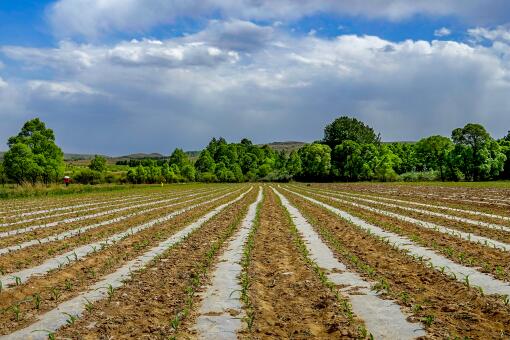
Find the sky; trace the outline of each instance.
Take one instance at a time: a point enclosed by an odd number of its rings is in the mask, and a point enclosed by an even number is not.
[[[293,140],[308,142],[321,139],[325,125],[341,115],[356,117],[380,132],[384,141],[413,141],[434,134],[449,136],[452,130],[471,122],[483,124],[496,139],[510,131],[510,1],[506,0],[189,0],[0,0],[0,150],[7,150],[6,139],[17,133],[26,120],[39,117],[56,132],[57,142],[65,152],[117,155],[139,152],[158,152],[169,155],[176,146],[190,151],[203,148],[214,135],[235,142],[246,136],[256,143]]]

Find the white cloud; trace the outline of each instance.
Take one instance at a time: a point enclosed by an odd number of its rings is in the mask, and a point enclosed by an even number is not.
[[[449,134],[452,129],[471,121],[483,123],[496,137],[505,133],[510,121],[507,109],[510,105],[510,45],[502,40],[488,46],[449,41],[413,41],[392,42],[375,36],[341,35],[331,40],[312,36],[291,36],[273,27],[232,20],[227,22],[211,22],[204,31],[184,37],[165,40],[125,41],[108,46],[102,45],[64,43],[53,49],[9,47],[3,49],[4,54],[25,66],[43,68],[50,79],[17,82],[18,93],[24,93],[24,111],[37,112],[53,126],[64,143],[75,151],[122,153],[134,151],[156,151],[168,153],[176,146],[192,149],[202,147],[213,135],[236,139],[247,136],[258,142],[287,139],[315,140],[321,137],[323,126],[339,114],[352,114],[378,129],[386,140],[404,139],[411,140],[431,134]],[[72,132],[67,129],[70,123],[74,127]],[[92,149],[83,150],[85,144]],[[115,139],[110,138],[115,130]]]
[[[501,41],[510,42],[510,25],[503,26],[499,26],[494,29],[490,29],[482,27],[473,28],[468,30],[469,35],[478,41],[484,40],[497,41]]]
[[[2,79],[2,77],[0,77],[0,91],[2,88],[6,88],[8,86],[7,82]]]
[[[452,34],[451,30],[445,27],[441,27],[443,28],[437,29],[434,31],[434,35],[438,37],[444,37]]]
[[[38,93],[40,95],[45,93],[51,96],[70,95],[75,95],[80,94],[87,95],[98,94],[98,92],[94,90],[90,87],[85,85],[78,82],[54,81],[32,80],[27,82],[28,87],[33,91]]]
[[[324,13],[372,18],[381,18],[395,21],[409,18],[416,15],[443,16],[456,16],[475,24],[497,24],[510,21],[510,3],[506,0],[472,0],[468,1],[450,0],[366,0],[362,1],[356,0],[333,1],[327,0],[257,0],[190,0],[186,1],[170,0],[58,0],[47,9],[48,16],[56,34],[61,37],[80,35],[94,38],[112,31],[143,32],[157,25],[171,23],[182,17],[204,18],[219,14],[226,18],[274,20],[293,20],[309,15]]]

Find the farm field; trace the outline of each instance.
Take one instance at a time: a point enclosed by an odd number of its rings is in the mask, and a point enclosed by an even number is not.
[[[279,183],[244,183],[240,184],[184,184],[48,197],[1,200],[0,208],[0,339],[107,339],[130,338],[169,339],[280,339],[284,338],[343,339],[502,339],[510,337],[510,189],[499,187],[478,187],[383,184]]]

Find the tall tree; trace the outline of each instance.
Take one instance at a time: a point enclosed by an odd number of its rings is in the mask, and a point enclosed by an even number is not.
[[[323,143],[327,144],[330,148],[334,149],[335,146],[343,143],[344,141],[349,140],[353,141],[359,144],[380,144],[380,136],[376,134],[372,128],[355,118],[343,116],[336,119],[325,127]]]
[[[499,144],[496,143],[482,125],[469,123],[463,128],[457,128],[452,131],[452,139],[455,144],[455,148],[452,152],[454,158],[467,179],[476,181],[499,175],[503,168],[506,157],[501,151]]]
[[[315,143],[313,144],[308,144],[299,149],[299,155],[301,159],[302,167],[302,175],[309,179],[323,179],[329,176],[331,165],[331,148],[326,145]]]
[[[446,175],[448,164],[449,154],[453,148],[453,143],[449,138],[439,135],[435,135],[420,140],[416,145],[416,150],[420,163],[428,170],[438,170],[442,181],[446,181]]]
[[[214,160],[211,155],[208,149],[204,149],[200,154],[198,159],[195,164],[195,167],[198,172],[203,173],[208,172],[212,173],[214,172],[215,164]]]
[[[174,165],[174,164],[178,166],[179,168],[180,169],[186,165],[190,164],[190,162],[186,153],[181,149],[180,148],[176,148],[171,155],[168,162],[170,166]]]
[[[18,135],[9,138],[8,143],[9,149],[4,156],[6,173],[10,178],[18,183],[29,181],[33,183],[41,179],[44,183],[58,180],[62,177],[65,167],[62,150],[55,143],[55,136],[52,129],[46,128],[45,123],[38,118],[36,118],[26,122]]]

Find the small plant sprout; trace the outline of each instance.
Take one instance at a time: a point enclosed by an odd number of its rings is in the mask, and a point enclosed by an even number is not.
[[[12,278],[14,279],[16,287],[17,286],[18,286],[22,284],[22,281],[20,277],[18,276],[13,276]]]
[[[67,316],[67,320],[66,321],[68,325],[73,325],[78,318],[76,315],[72,315],[72,314],[65,312],[61,313]]]
[[[20,321],[21,317],[21,311],[20,306],[19,304],[15,304],[10,307],[10,308],[14,314],[15,318],[16,321]]]
[[[66,279],[65,282],[65,288],[67,291],[71,291],[73,286],[72,281],[70,279]]]
[[[86,303],[85,302],[84,306],[86,310],[86,311],[90,313],[94,308],[94,306],[92,302],[86,298],[85,297]]]
[[[52,296],[52,300],[56,301],[60,298],[61,294],[60,290],[57,288],[56,287],[52,287],[50,290],[51,296]]]
[[[469,276],[471,275],[467,275],[464,277],[464,281],[468,289],[470,288],[470,283]]]
[[[55,340],[56,338],[54,332],[53,332],[49,330],[35,330],[33,331],[32,332],[32,333],[39,332],[43,332],[47,333],[47,336],[49,340]]]
[[[41,305],[42,299],[41,301],[41,297],[39,293],[35,293],[33,296],[34,305],[37,310],[39,310]]]
[[[114,291],[115,291],[114,287],[110,284],[109,286],[108,284],[107,291],[108,299],[110,302],[113,297]]]
[[[430,327],[434,321],[434,316],[430,315],[428,315],[423,318],[422,319],[423,323],[428,327]]]

